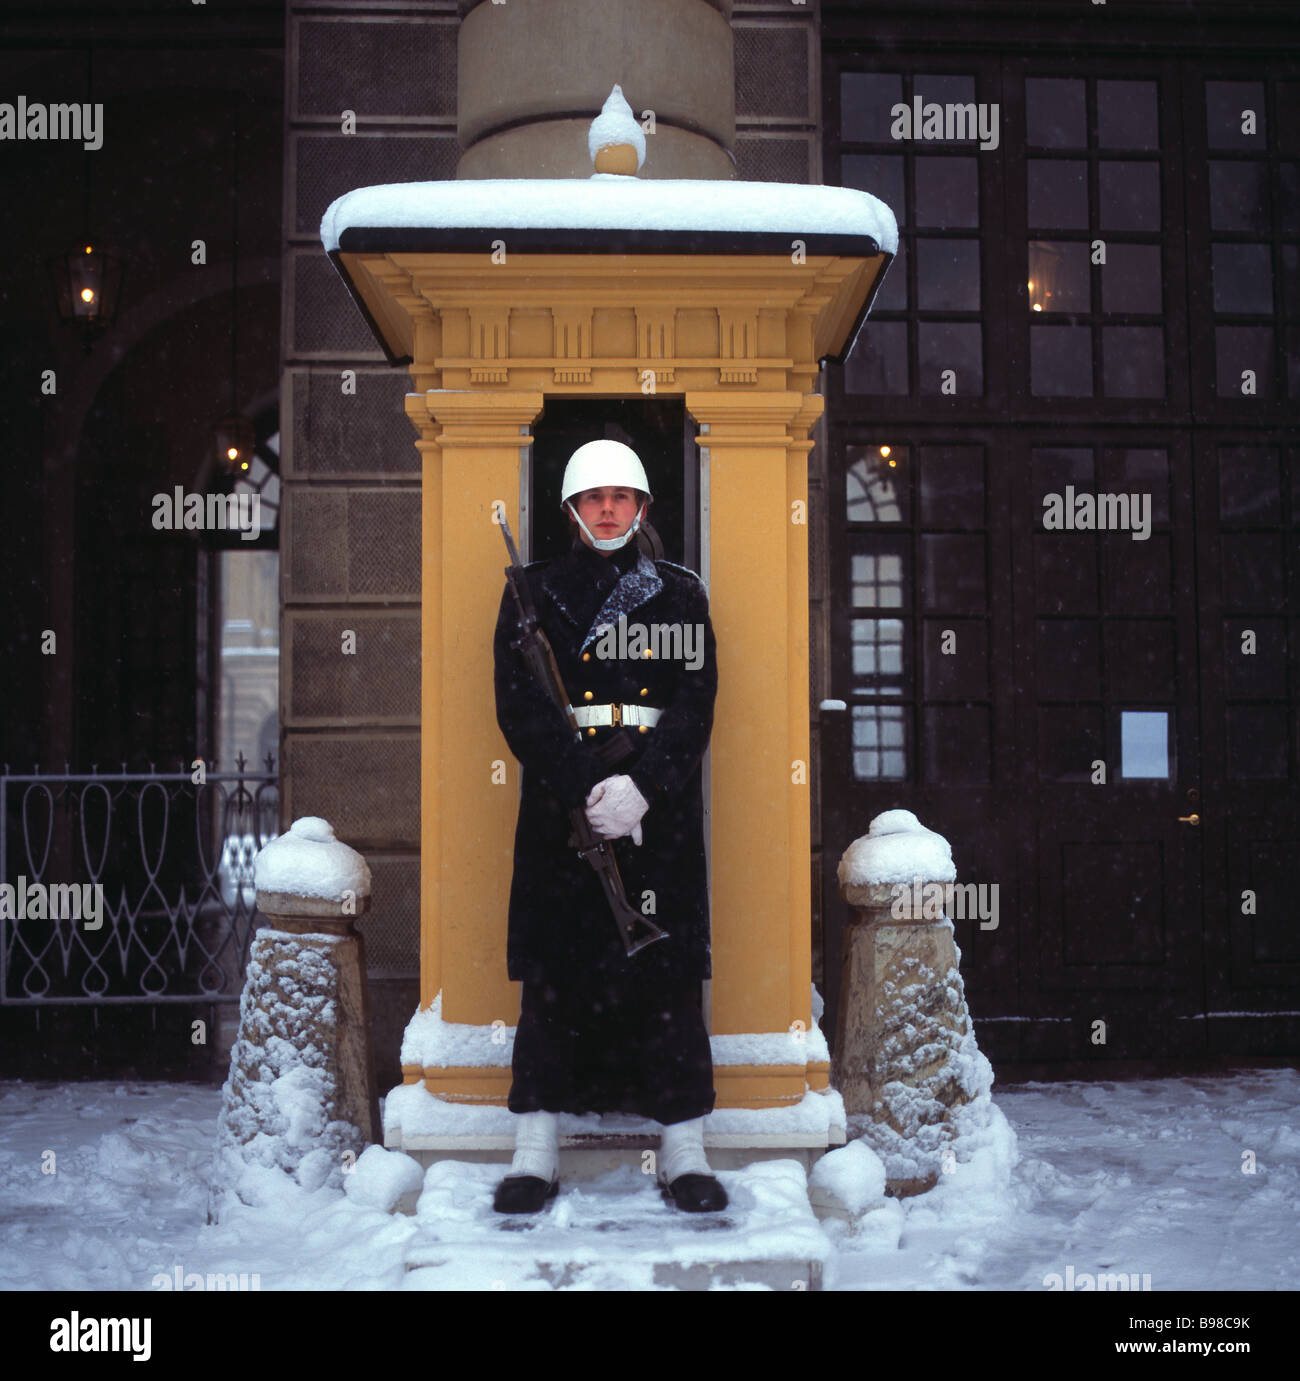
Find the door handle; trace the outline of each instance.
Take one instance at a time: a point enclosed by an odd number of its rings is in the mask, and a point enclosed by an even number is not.
[[[1178,817],[1178,822],[1188,823],[1194,826],[1198,826],[1200,822],[1200,816],[1196,812],[1187,816]]]

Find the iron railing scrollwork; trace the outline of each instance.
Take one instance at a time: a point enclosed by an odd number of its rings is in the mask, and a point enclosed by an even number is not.
[[[277,834],[278,782],[270,754],[263,770],[250,771],[241,753],[234,772],[195,770],[74,774],[0,772],[0,1000],[0,1005],[237,1002],[242,986],[250,939],[261,919],[255,905],[252,862],[257,851]],[[99,925],[76,913],[102,897]]]

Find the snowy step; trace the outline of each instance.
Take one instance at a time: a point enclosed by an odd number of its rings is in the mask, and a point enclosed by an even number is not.
[[[717,1173],[731,1203],[717,1214],[687,1214],[664,1200],[654,1177],[625,1166],[586,1183],[561,1182],[559,1194],[537,1215],[500,1215],[492,1209],[492,1196],[504,1168],[498,1165],[442,1160],[429,1167],[416,1209],[417,1233],[407,1247],[405,1289],[706,1289],[712,1287],[820,1288],[822,1268],[832,1249],[809,1204],[805,1168],[796,1160],[773,1160]]]

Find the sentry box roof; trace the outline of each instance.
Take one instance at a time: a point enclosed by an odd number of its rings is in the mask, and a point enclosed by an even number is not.
[[[713,180],[657,180],[598,173],[587,179],[480,179],[378,185],[349,192],[331,203],[321,222],[322,243],[393,365],[412,363],[412,326],[405,313],[394,313],[374,275],[367,271],[360,256],[491,253],[495,241],[503,242],[509,255],[727,256],[771,259],[774,271],[790,264],[797,249],[809,260],[829,258],[859,262],[861,270],[840,278],[818,334],[819,358],[840,361],[849,351],[899,245],[896,219],[885,203],[860,190],[816,185]]]

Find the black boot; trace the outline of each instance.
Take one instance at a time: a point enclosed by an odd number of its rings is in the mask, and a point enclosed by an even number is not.
[[[558,1193],[558,1180],[547,1181],[536,1176],[510,1175],[499,1182],[494,1195],[494,1210],[501,1213],[514,1214],[539,1212],[550,1198]]]
[[[721,1211],[728,1206],[728,1198],[724,1189],[714,1176],[696,1173],[684,1173],[668,1184],[663,1185],[664,1197],[684,1211],[701,1213]]]

